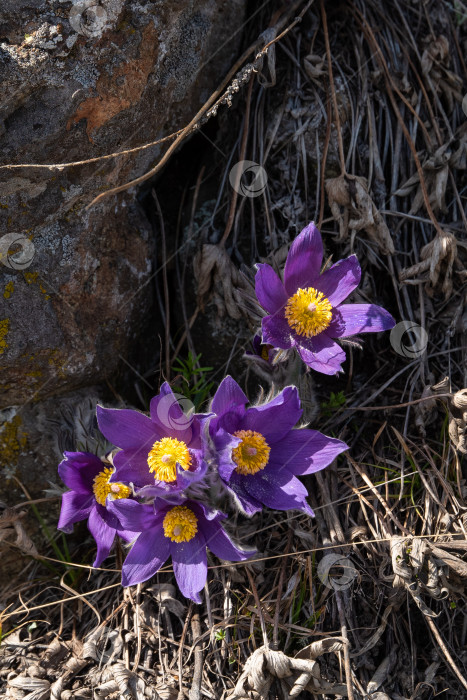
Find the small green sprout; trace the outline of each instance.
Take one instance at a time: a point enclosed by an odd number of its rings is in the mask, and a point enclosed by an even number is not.
[[[323,417],[330,417],[338,410],[346,404],[346,398],[343,391],[336,392],[338,393],[332,392],[330,394],[329,401],[321,403],[321,411]]]

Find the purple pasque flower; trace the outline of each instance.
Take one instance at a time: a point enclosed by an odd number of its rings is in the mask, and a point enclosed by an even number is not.
[[[150,417],[138,411],[129,409],[108,409],[97,405],[97,418],[100,431],[112,444],[122,449],[113,458],[115,473],[111,479],[127,482],[144,491],[137,491],[141,495],[168,495],[179,492],[187,488],[193,483],[203,478],[207,468],[204,458],[204,443],[202,436],[204,421],[208,416],[185,416],[175,395],[168,384],[164,382],[159,394],[150,401]]]
[[[218,558],[230,561],[239,561],[247,559],[257,552],[253,550],[243,550],[236,547],[223,529],[221,521],[228,517],[224,513],[206,508],[202,503],[187,499],[180,498],[177,502],[168,502],[162,499],[156,498],[153,505],[143,505],[131,500],[115,501],[108,506],[127,529],[135,528],[141,533],[128,554],[122,568],[122,586],[128,586],[143,582],[152,577],[171,555],[176,580],[182,594],[197,603],[201,602],[200,593],[205,584],[207,576],[207,546]]]
[[[251,344],[252,350],[246,350],[243,356],[244,360],[249,364],[254,372],[269,383],[275,382],[276,378],[283,375],[283,369],[281,366],[281,360],[287,359],[287,353],[281,350],[277,350],[271,345],[262,343],[261,335],[257,334],[253,337]]]
[[[257,334],[253,337],[252,344],[253,352],[247,350],[245,353],[246,356],[255,358],[268,364],[268,365],[272,365],[275,356],[278,351],[271,345],[267,344],[263,344],[261,336]]]
[[[259,303],[269,313],[262,320],[262,339],[264,343],[283,349],[296,348],[302,360],[310,367],[325,374],[334,374],[342,370],[341,366],[346,357],[345,352],[334,340],[365,332],[377,332],[391,329],[396,323],[387,310],[373,304],[341,304],[360,283],[361,268],[355,255],[339,261],[320,274],[323,257],[323,246],[320,232],[312,221],[293,242],[288,254],[282,280],[269,264],[259,264],[255,280],[255,290]]]
[[[106,505],[111,499],[127,499],[131,494],[131,490],[127,485],[120,483],[110,483],[109,480],[114,470],[112,466],[104,462],[94,454],[83,452],[64,452],[65,459],[59,464],[58,471],[61,479],[71,490],[63,494],[58,529],[68,533],[73,531],[73,523],[88,519],[88,527],[97,544],[97,554],[93,566],[97,568],[108,555],[112,546],[116,534],[128,542],[136,536],[136,532],[128,531],[122,527],[116,516],[107,510]]]
[[[272,400],[265,404],[246,408],[248,399],[240,387],[229,375],[220,385],[212,401],[211,409],[215,414],[210,423],[210,435],[217,453],[219,477],[247,515],[257,512],[264,506],[278,510],[299,509],[313,516],[313,512],[306,501],[308,491],[296,477],[318,471],[326,467],[342,452],[349,448],[345,443],[310,429],[293,429],[302,415],[297,387],[288,386]]]

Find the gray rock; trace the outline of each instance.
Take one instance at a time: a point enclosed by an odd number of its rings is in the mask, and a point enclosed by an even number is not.
[[[143,1],[123,0],[61,2],[57,0],[4,0],[0,13],[0,150],[2,164],[75,162],[139,146],[166,136],[185,125],[199,109],[229,68],[235,54],[246,0],[220,3],[216,0]],[[154,272],[151,230],[134,201],[134,191],[110,198],[86,211],[85,206],[100,192],[128,181],[147,171],[162,153],[159,146],[86,165],[49,169],[0,169],[0,359],[3,367],[0,382],[0,407],[22,404],[93,383],[112,373],[144,320],[151,305],[151,285],[146,284]]]

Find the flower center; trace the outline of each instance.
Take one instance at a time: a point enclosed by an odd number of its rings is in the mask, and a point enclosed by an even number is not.
[[[154,443],[153,447],[149,453],[147,458],[149,469],[153,473],[156,480],[167,482],[174,482],[177,476],[176,469],[178,463],[183,470],[188,470],[191,465],[191,456],[188,448],[185,442],[172,438],[166,437]]]
[[[263,359],[269,362],[269,352],[273,347],[272,345],[268,344],[262,344],[261,347],[261,351],[260,351],[262,359]]]
[[[191,541],[198,531],[197,518],[191,509],[185,506],[176,506],[169,510],[163,520],[164,535],[172,541],[178,543]]]
[[[110,477],[114,471],[112,467],[108,467],[94,477],[93,484],[93,492],[96,500],[100,505],[105,506],[106,504],[106,499],[109,494],[115,499],[128,498],[131,493],[131,489],[127,486],[121,483],[117,482],[110,484],[109,481]]]
[[[309,338],[317,335],[327,328],[330,324],[332,319],[332,305],[322,292],[311,287],[305,289],[299,288],[295,294],[289,298],[285,308],[285,316],[289,325],[298,335],[302,335]]]
[[[235,437],[241,438],[241,443],[232,450],[232,458],[237,466],[236,471],[243,475],[249,475],[254,474],[266,467],[269,459],[270,449],[263,435],[257,432],[250,430],[239,430],[234,433]]]

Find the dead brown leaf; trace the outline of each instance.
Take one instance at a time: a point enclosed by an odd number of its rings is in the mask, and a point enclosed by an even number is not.
[[[327,74],[326,61],[326,57],[312,54],[310,54],[305,57],[304,62],[304,69],[309,78],[317,82],[322,79],[322,76]]]
[[[242,276],[231,260],[225,248],[220,245],[204,244],[194,259],[194,272],[197,283],[197,296],[199,305],[202,309],[211,297],[216,305],[219,316],[223,317],[226,313],[233,319],[241,319],[242,296],[240,290],[244,288]]]
[[[422,281],[426,280],[425,288],[428,295],[433,296],[434,292],[438,290],[444,293],[446,299],[451,295],[453,287],[452,280],[453,267],[457,256],[457,241],[455,235],[448,231],[441,230],[430,243],[424,246],[421,251],[421,262],[408,268],[403,269],[399,276],[400,281],[403,282],[423,274]]]
[[[38,555],[37,549],[25,530],[21,522],[27,511],[18,511],[12,508],[6,508],[0,516],[0,542],[7,542],[12,535],[16,533],[16,538],[13,544],[17,546],[24,553],[34,557]]]
[[[295,658],[288,657],[281,651],[276,651],[263,646],[257,649],[248,659],[232,694],[228,696],[229,700],[246,700],[250,698],[266,699],[272,696],[269,692],[273,682],[277,679],[283,687],[285,697],[296,698],[305,690],[317,694],[325,694],[347,696],[347,686],[340,684],[336,685],[322,679],[317,658],[325,653],[341,651],[343,647],[342,639],[328,638],[311,644],[300,652]]]
[[[462,99],[462,78],[449,70],[451,52],[449,41],[446,36],[441,35],[433,40],[432,36],[427,37],[426,42],[426,47],[423,53],[421,61],[422,72],[430,81],[435,92],[440,94],[444,97],[448,107],[448,113],[453,112],[454,104]]]
[[[467,389],[465,388],[456,393],[452,398],[448,400],[449,404],[450,417],[449,426],[449,435],[457,450],[467,455]]]
[[[436,402],[435,395],[442,393],[447,393],[450,391],[449,386],[449,378],[446,378],[435,385],[428,385],[424,387],[420,398],[426,398],[427,400],[420,403],[415,406],[415,424],[418,428],[421,435],[425,438],[426,436],[425,426],[434,420],[435,414],[434,410],[436,406]]]
[[[359,231],[364,230],[370,239],[377,244],[383,254],[394,254],[394,247],[390,232],[383,218],[368,192],[368,184],[365,178],[347,174],[343,174],[336,178],[328,179],[325,184],[326,191],[329,199],[330,206],[334,219],[339,223],[340,239],[343,240],[348,234],[349,229]]]

